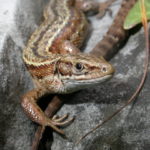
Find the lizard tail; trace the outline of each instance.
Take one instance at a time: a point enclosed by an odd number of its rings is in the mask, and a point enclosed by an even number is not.
[[[98,43],[97,44],[91,52],[91,54],[100,56],[100,55],[104,57],[107,61],[108,60],[116,53],[119,48],[121,44],[126,38],[128,34],[128,31],[123,29],[123,27],[124,21],[129,11],[133,6],[137,0],[123,0],[123,1],[119,10],[112,24],[107,32],[101,41]]]

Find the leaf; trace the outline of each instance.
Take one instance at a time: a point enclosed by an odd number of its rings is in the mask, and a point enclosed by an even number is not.
[[[124,26],[124,29],[130,29],[137,25],[137,24],[141,23],[141,18],[142,18],[141,14],[140,1],[141,0],[138,0],[131,10],[130,10],[128,15],[127,16],[125,20],[124,24],[123,28]],[[150,0],[145,0],[145,4],[146,12],[148,20],[150,20]]]

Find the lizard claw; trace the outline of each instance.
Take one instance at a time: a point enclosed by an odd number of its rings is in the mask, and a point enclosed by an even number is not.
[[[61,117],[57,116],[59,115],[54,115],[52,119],[53,121],[58,122],[65,120],[67,117],[68,119],[68,116],[70,115],[66,114]]]
[[[63,126],[68,124],[74,120],[74,117],[71,118],[67,120],[67,119],[69,115],[70,114],[65,114],[64,116],[60,117],[56,115],[52,118],[52,120],[53,124],[59,126]],[[64,122],[64,120],[65,120],[65,121]]]

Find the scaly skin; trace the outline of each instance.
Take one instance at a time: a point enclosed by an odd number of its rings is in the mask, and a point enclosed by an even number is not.
[[[47,117],[37,104],[39,98],[47,94],[53,93],[58,94],[62,94],[71,93],[78,90],[98,84],[110,78],[114,72],[113,67],[101,57],[98,58],[92,55],[80,53],[78,48],[82,43],[86,35],[87,31],[87,22],[84,15],[80,10],[73,6],[73,1],[69,0],[51,0],[49,5],[45,10],[44,14],[45,20],[40,26],[32,35],[26,47],[23,52],[23,59],[32,77],[35,84],[36,88],[30,91],[23,96],[22,101],[22,106],[27,115],[34,121],[38,123],[43,126],[49,126],[59,133],[63,134],[63,131],[56,126],[63,125],[67,123],[73,119],[62,122],[63,118],[58,119],[54,118],[52,120]]]

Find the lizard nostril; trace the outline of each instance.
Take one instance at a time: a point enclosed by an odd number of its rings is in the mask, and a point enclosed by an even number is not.
[[[103,63],[103,66],[101,66],[101,72],[103,72],[105,74],[112,74],[116,71],[115,70],[113,66],[109,64],[105,65]]]

